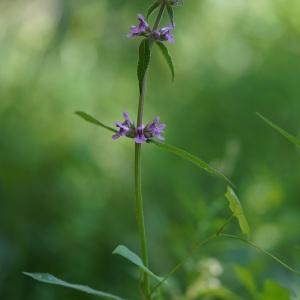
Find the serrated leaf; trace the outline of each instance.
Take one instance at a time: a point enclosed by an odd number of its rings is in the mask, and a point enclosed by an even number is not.
[[[158,0],[154,2],[148,9],[146,17],[148,19],[153,12],[160,6],[160,0]]]
[[[78,111],[74,113],[86,121],[95,125],[100,126],[113,132],[117,132],[118,131],[113,128],[104,124],[96,119],[90,115],[86,113],[81,111]]]
[[[237,196],[231,187],[227,186],[227,191],[225,195],[227,199],[229,202],[229,207],[235,217],[238,219],[239,223],[242,233],[247,234],[245,235],[250,235],[250,230],[247,219],[246,218],[244,214],[243,209],[239,200]]]
[[[300,139],[297,138],[278,126],[274,123],[262,115],[258,113],[257,114],[258,116],[270,126],[283,136],[292,143],[298,147],[300,147]]]
[[[167,5],[167,11],[171,24],[173,28],[175,27],[174,20],[174,14],[173,9],[171,5]]]
[[[140,93],[142,92],[143,86],[144,77],[145,77],[150,61],[150,47],[149,40],[147,39],[143,39],[139,47],[139,57],[137,70],[137,74],[138,76]]]
[[[216,169],[212,167],[208,164],[196,156],[184,150],[166,143],[159,142],[152,140],[150,142],[155,145],[162,149],[172,153],[190,162],[199,167],[207,172],[222,178],[232,185],[233,185],[229,179],[226,176]]]
[[[163,279],[163,278],[156,275],[146,267],[143,263],[141,258],[136,254],[130,250],[125,246],[121,245],[119,245],[113,252],[113,254],[117,254],[125,258],[137,266],[143,271],[158,281],[162,281]]]
[[[168,49],[163,43],[158,41],[156,43],[161,51],[170,69],[172,77],[172,80],[174,80],[175,74],[174,64],[173,63],[172,58],[169,53]]]
[[[23,274],[32,278],[38,281],[49,284],[61,286],[81,291],[90,294],[101,297],[106,299],[117,300],[124,300],[123,298],[107,293],[100,291],[94,289],[88,286],[69,283],[62,280],[50,274],[44,273],[33,273],[23,272]]]

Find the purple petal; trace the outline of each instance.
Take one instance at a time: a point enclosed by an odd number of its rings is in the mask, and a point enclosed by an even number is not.
[[[122,136],[118,133],[117,133],[112,136],[112,140],[116,140]]]
[[[146,142],[147,140],[147,138],[143,135],[139,135],[135,137],[135,142],[139,144],[142,144]]]

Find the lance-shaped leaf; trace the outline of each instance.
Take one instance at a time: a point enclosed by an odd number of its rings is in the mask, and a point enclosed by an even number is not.
[[[158,281],[162,281],[164,279],[156,275],[146,267],[143,263],[141,258],[126,247],[122,245],[119,245],[113,252],[113,254],[117,254],[125,258],[137,266],[143,271]]]
[[[32,278],[38,281],[49,284],[61,286],[81,291],[90,294],[106,299],[115,300],[124,300],[123,298],[104,292],[96,290],[88,286],[76,284],[69,283],[62,280],[50,274],[44,273],[33,273],[23,272],[23,274]]]
[[[300,147],[300,140],[294,136],[290,134],[286,131],[278,126],[268,119],[262,115],[258,113],[257,114],[258,116],[270,126],[283,136],[292,143],[298,147]]]
[[[173,9],[171,5],[167,5],[167,10],[170,21],[173,28],[175,27],[174,20],[174,14]]]
[[[148,19],[153,12],[160,6],[161,1],[159,0],[158,0],[154,2],[148,9],[146,17]]]
[[[227,186],[227,191],[225,195],[227,199],[229,202],[229,207],[233,214],[238,220],[242,233],[247,234],[245,235],[250,235],[250,230],[247,219],[246,218],[244,214],[243,209],[239,200],[237,196],[231,187]]]
[[[117,132],[118,131],[113,128],[104,124],[88,114],[84,112],[78,111],[74,113],[86,121],[93,124],[104,128],[113,132]]]
[[[155,145],[162,149],[172,153],[190,162],[211,174],[218,176],[225,180],[232,185],[233,185],[229,179],[226,176],[216,169],[212,167],[208,164],[196,156],[184,150],[166,143],[159,142],[152,140],[150,142]]]
[[[169,53],[168,48],[161,42],[157,41],[156,43],[164,57],[170,69],[172,77],[172,80],[174,80],[175,74],[174,64],[173,63],[172,58]]]
[[[149,65],[150,59],[150,47],[149,40],[147,39],[143,39],[139,47],[139,57],[137,70],[137,74],[138,76],[140,93],[141,93],[143,88],[144,78],[146,74]]]

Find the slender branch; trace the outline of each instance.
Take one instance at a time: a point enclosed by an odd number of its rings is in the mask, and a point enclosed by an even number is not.
[[[164,278],[156,285],[152,288],[151,293],[152,295],[156,289],[157,289],[181,267],[182,267],[191,256],[203,246],[210,242],[211,241],[219,237],[228,225],[229,225],[233,218],[232,214],[221,227],[212,235],[204,240],[201,241],[194,244],[194,245],[186,255],[183,260],[179,262],[176,266],[172,268]]]
[[[268,256],[285,268],[295,274],[300,275],[300,271],[298,271],[288,265],[277,257],[271,253],[263,249],[251,241],[235,235],[220,233],[219,236],[231,239],[238,240],[246,244],[259,251]]]
[[[195,244],[182,261],[180,262],[174,267],[171,270],[159,283],[152,288],[151,293],[152,294],[170,277],[183,265],[184,265],[188,258],[190,258],[200,247],[205,245],[211,241],[220,237],[237,240],[242,242],[246,244],[268,256],[285,268],[291,272],[295,274],[300,275],[300,271],[297,270],[293,268],[271,253],[263,249],[251,241],[239,236],[228,234],[223,233],[223,232],[227,226],[228,225],[229,225],[233,218],[233,215],[228,218],[228,219],[220,228],[217,232],[206,239],[200,242]]]
[[[206,239],[194,245],[191,249],[186,255],[182,261],[181,261],[169,271],[167,275],[158,283],[152,288],[151,293],[152,294],[164,283],[180,268],[184,265],[189,258],[202,246],[203,246],[214,239],[215,239],[219,236],[215,233]]]
[[[143,208],[143,204],[141,182],[141,144],[136,143],[135,146],[135,194],[136,216],[139,229],[140,241],[140,246],[142,255],[142,259],[145,266],[148,267],[148,255],[146,234],[145,225],[145,221]],[[142,83],[139,99],[137,119],[137,127],[142,126],[143,120],[144,105],[145,99],[147,79],[148,69],[147,69],[144,76]],[[149,282],[148,274],[144,272],[143,277],[143,281],[142,286],[144,297],[147,299],[151,299],[150,289]],[[154,25],[153,30],[157,30],[158,27],[162,18],[165,7],[165,3],[162,3]],[[152,48],[153,42],[154,41],[150,40],[150,53]]]

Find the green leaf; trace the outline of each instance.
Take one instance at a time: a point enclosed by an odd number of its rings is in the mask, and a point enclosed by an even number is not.
[[[257,297],[257,289],[256,284],[254,278],[249,270],[241,266],[236,265],[234,268],[236,276],[239,280],[245,287],[254,299],[255,298]]]
[[[233,185],[229,179],[226,176],[216,169],[210,166],[202,160],[194,155],[184,150],[166,143],[159,142],[152,140],[150,142],[155,145],[162,149],[172,153],[190,162],[199,167],[207,172],[222,178],[232,185]]]
[[[168,48],[161,42],[157,41],[156,43],[161,51],[170,69],[172,76],[172,80],[174,80],[175,74],[174,64],[173,63],[172,58],[169,53]]]
[[[147,12],[146,19],[148,19],[153,12],[160,6],[160,0],[155,1],[150,7],[149,7]]]
[[[75,114],[82,118],[86,121],[95,125],[100,126],[113,132],[117,132],[117,130],[115,130],[115,129],[104,124],[97,120],[93,117],[86,113],[80,111],[76,111],[78,112],[75,112]]]
[[[290,298],[290,293],[288,289],[281,286],[276,282],[271,280],[266,280],[264,284],[264,286],[262,294],[260,300],[289,300]]]
[[[117,254],[125,258],[137,266],[143,271],[158,281],[162,281],[164,279],[156,275],[145,266],[142,261],[141,258],[126,247],[122,245],[119,245],[113,252],[113,254]]]
[[[243,209],[239,200],[232,188],[228,186],[227,189],[227,191],[225,195],[229,202],[229,206],[234,216],[238,219],[239,223],[242,233],[247,234],[245,235],[250,235],[250,230],[247,219],[246,218],[244,214]]]
[[[258,113],[257,114],[258,116],[270,126],[283,136],[292,143],[298,147],[300,147],[300,140],[296,137],[290,134],[286,131],[278,126],[268,119],[262,115]]]
[[[87,286],[69,283],[57,278],[50,274],[44,273],[31,273],[23,272],[23,274],[32,278],[38,281],[49,284],[62,286],[65,287],[81,291],[90,294],[101,297],[106,299],[117,300],[124,300],[124,299],[114,295],[96,290]]]
[[[137,74],[138,76],[140,93],[142,92],[144,79],[145,76],[150,62],[150,49],[149,40],[147,39],[143,39],[139,47],[139,57],[137,70]]]
[[[173,27],[174,29],[174,14],[173,9],[171,5],[167,5],[167,11],[171,24]]]

